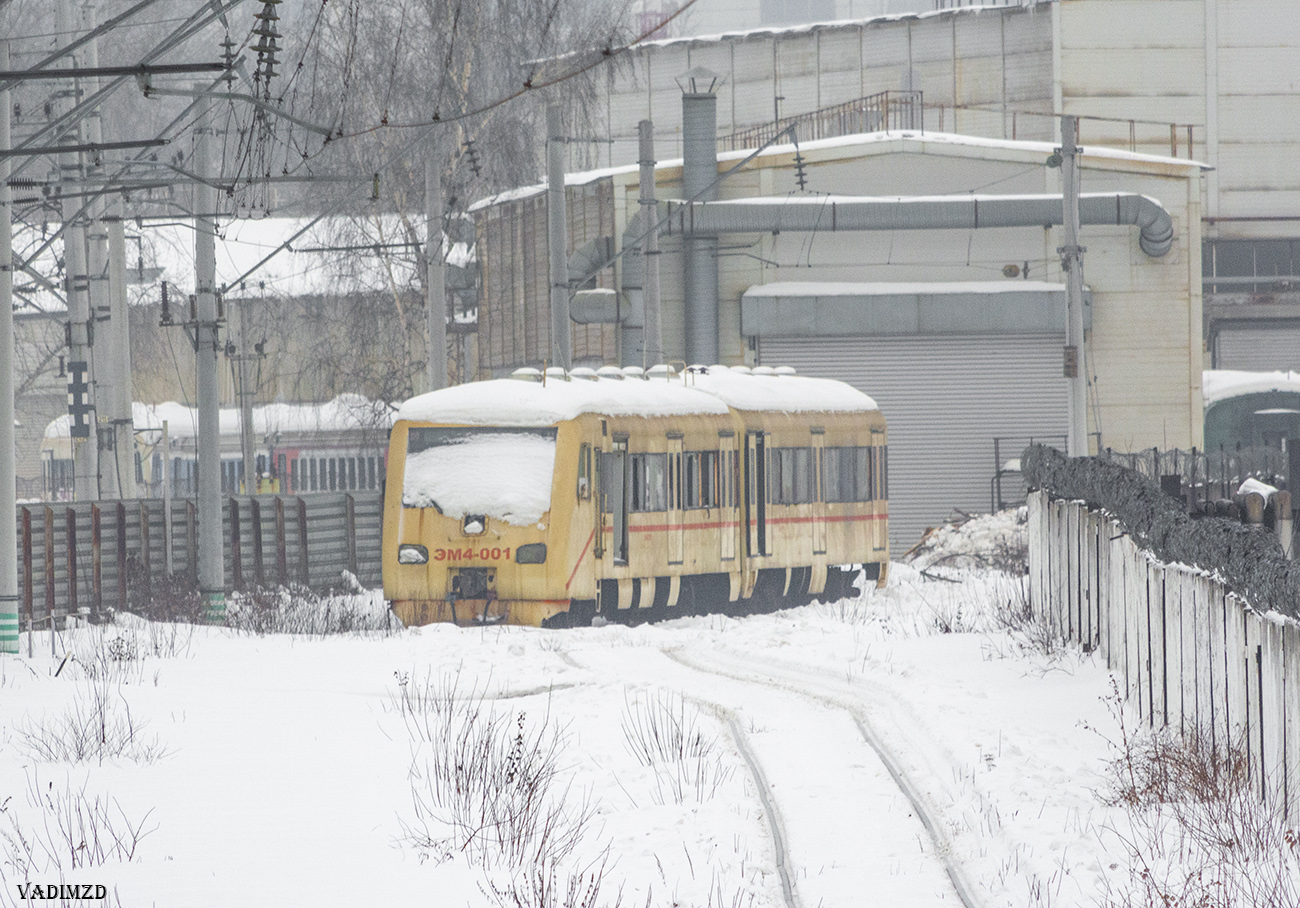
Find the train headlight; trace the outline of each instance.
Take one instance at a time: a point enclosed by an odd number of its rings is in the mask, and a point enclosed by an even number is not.
[[[540,564],[545,562],[547,554],[547,549],[545,544],[541,543],[533,543],[519,546],[516,550],[515,555],[515,561],[520,564]]]
[[[424,564],[429,561],[427,547],[416,544],[401,544],[398,549],[398,562],[401,564]]]

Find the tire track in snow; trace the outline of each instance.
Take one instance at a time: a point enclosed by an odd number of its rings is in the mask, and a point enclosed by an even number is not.
[[[974,887],[953,855],[953,848],[940,823],[941,812],[922,793],[903,768],[902,763],[873,727],[862,705],[852,690],[839,691],[826,680],[810,677],[808,672],[769,662],[757,664],[751,659],[731,653],[723,654],[714,648],[709,654],[710,664],[704,664],[678,650],[664,652],[665,656],[695,671],[748,684],[757,684],[806,697],[847,712],[862,736],[913,808],[931,838],[935,853],[940,859],[956,893],[965,908],[982,908]],[[732,670],[724,671],[716,667],[719,661],[730,661]],[[823,689],[821,693],[809,688],[809,682]]]

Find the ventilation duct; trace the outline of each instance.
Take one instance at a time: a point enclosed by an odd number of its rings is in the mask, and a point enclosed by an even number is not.
[[[755,233],[785,231],[834,231],[928,229],[970,229],[996,227],[1061,226],[1064,199],[1059,195],[979,196],[962,195],[905,198],[841,197],[832,196],[746,199],[706,202],[668,201],[659,206],[660,218],[668,217],[660,234],[680,234],[687,238],[732,233]],[[1174,230],[1171,216],[1157,200],[1137,193],[1088,193],[1080,196],[1080,220],[1083,225],[1130,225],[1140,227],[1139,247],[1150,257],[1161,257],[1171,249]]]

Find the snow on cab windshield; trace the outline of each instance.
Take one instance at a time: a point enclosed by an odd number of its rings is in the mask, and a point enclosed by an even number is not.
[[[449,516],[461,518],[468,514],[485,515],[520,527],[538,523],[549,508],[556,450],[556,428],[450,427],[413,427],[409,430],[403,488],[403,507],[436,507]]]

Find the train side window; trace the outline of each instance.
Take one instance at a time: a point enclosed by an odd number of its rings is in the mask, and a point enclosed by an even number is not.
[[[875,448],[877,456],[878,467],[876,472],[878,477],[878,485],[877,489],[879,499],[888,499],[887,445],[882,445]]]
[[[811,502],[815,492],[811,449],[807,447],[792,448],[772,448],[769,460],[769,499],[772,503],[789,505]]]
[[[309,491],[318,491],[318,467],[316,458],[308,458],[309,474]]]
[[[719,506],[719,451],[697,451],[683,453],[683,506],[688,509],[714,508]]]
[[[875,482],[874,477],[874,447],[859,447],[854,449],[857,478],[857,496],[855,500],[862,501],[870,501],[874,499]]]
[[[667,511],[668,492],[667,485],[667,454],[631,454],[631,494],[630,511]]]
[[[592,466],[592,449],[590,444],[584,443],[580,445],[578,469],[577,496],[579,500],[587,500],[591,497],[592,478],[591,474]]]

